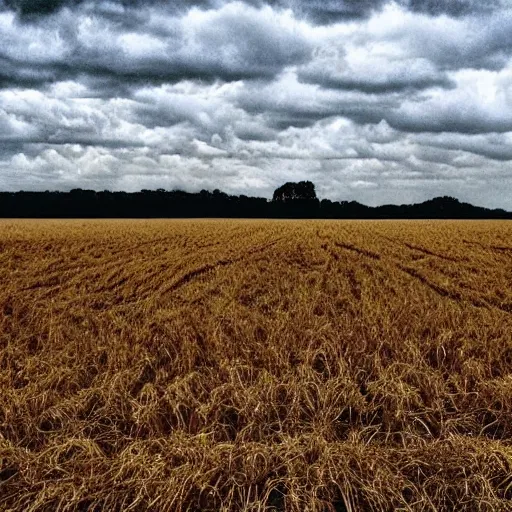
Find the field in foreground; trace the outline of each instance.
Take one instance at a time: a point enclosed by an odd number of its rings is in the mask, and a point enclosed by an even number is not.
[[[512,510],[512,224],[507,222],[195,221],[0,221],[0,510],[25,511],[97,510],[212,511],[501,510]]]

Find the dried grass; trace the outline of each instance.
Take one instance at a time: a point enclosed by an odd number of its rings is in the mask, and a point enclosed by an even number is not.
[[[45,511],[351,511],[368,510],[438,511],[447,510],[487,511],[512,510],[512,225],[504,222],[172,221],[1,221],[0,234],[0,510],[40,512]]]

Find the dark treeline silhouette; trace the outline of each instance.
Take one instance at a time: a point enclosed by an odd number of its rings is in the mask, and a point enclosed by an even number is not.
[[[275,191],[272,202],[264,198],[229,195],[218,190],[189,193],[181,191],[148,190],[132,193],[75,189],[69,192],[0,192],[0,217],[9,218],[188,218],[211,217],[242,218],[313,218],[336,219],[439,219],[443,218],[458,219],[512,219],[512,213],[499,209],[492,210],[463,203],[452,197],[438,197],[419,204],[405,205],[387,205],[376,207],[369,207],[354,201],[334,202],[326,199],[318,200],[312,182],[285,183]]]

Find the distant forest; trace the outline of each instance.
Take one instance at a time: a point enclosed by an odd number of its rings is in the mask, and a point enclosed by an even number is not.
[[[182,191],[148,190],[132,193],[75,189],[68,192],[0,192],[0,217],[7,218],[200,218],[204,217],[243,218],[305,218],[330,219],[512,219],[512,213],[501,209],[488,209],[461,202],[453,197],[438,197],[418,204],[404,205],[387,205],[372,207],[353,201],[334,202],[327,199],[319,200],[316,195],[314,184],[308,181],[287,183],[275,190],[272,200],[256,197],[229,195],[219,190],[190,193]]]

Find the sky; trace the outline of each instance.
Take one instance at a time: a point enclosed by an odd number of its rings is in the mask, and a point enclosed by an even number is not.
[[[0,190],[69,190],[75,188],[102,190],[180,189],[191,192],[219,189],[231,194],[271,197],[273,190],[286,181],[312,180],[320,198],[359,201],[369,205],[412,203],[447,194],[478,205],[512,210],[512,0],[204,0],[200,2],[152,0],[0,0]]]

